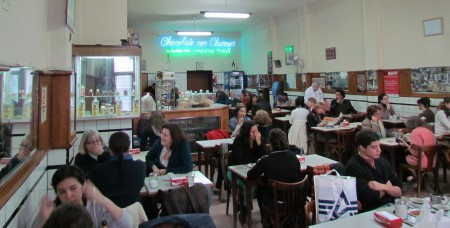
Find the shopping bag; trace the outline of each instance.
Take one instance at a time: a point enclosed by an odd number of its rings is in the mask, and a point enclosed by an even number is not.
[[[356,178],[352,177],[342,176],[341,177],[335,169],[323,175],[314,175],[314,185],[316,205],[316,222],[320,223],[338,219],[339,218],[351,216],[358,213],[358,203],[356,189]],[[334,172],[336,176],[330,174]]]

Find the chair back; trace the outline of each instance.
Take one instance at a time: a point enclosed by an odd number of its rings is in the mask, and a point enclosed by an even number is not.
[[[295,183],[286,183],[273,180],[269,179],[267,183],[270,189],[272,189],[273,199],[273,212],[274,217],[273,219],[275,227],[283,227],[284,225],[306,227],[305,212],[306,194],[308,182],[308,174],[302,181]]]
[[[352,129],[348,129],[336,131],[338,147],[343,149],[345,148],[350,147],[355,144],[354,143],[350,143],[354,140],[355,129],[357,128],[350,128]]]
[[[129,212],[133,219],[134,227],[136,227],[140,224],[147,221],[148,219],[146,214],[141,203],[137,202],[135,202],[135,203],[128,206],[129,207],[124,208],[125,211]]]
[[[225,189],[229,187],[229,181],[227,177],[228,164],[228,160],[231,153],[232,152],[228,150],[228,146],[230,146],[226,143],[222,143],[221,142],[219,151],[220,161],[220,165],[222,174],[224,178],[223,177],[224,184]]]
[[[435,166],[435,162],[437,154],[437,150],[438,146],[437,145],[421,146],[413,144],[412,143],[411,148],[412,150],[416,150],[418,153],[418,170],[422,171],[423,172],[432,172]],[[422,152],[425,153],[426,156],[428,161],[427,162],[427,166],[426,168],[422,168]]]

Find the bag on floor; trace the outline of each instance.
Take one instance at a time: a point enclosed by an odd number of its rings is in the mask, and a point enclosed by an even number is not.
[[[356,177],[340,176],[336,170],[332,170],[324,175],[314,175],[314,185],[316,205],[316,219],[317,223],[322,223],[340,218],[354,215],[358,213],[358,203],[356,189]],[[330,174],[334,172],[336,176]]]

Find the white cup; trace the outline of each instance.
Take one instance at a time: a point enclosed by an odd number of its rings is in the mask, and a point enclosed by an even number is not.
[[[195,177],[195,172],[189,172],[188,175],[188,182],[189,186],[193,186],[195,182],[194,183]]]
[[[149,184],[150,188],[157,188],[158,186],[158,177],[156,173],[151,173],[149,176],[150,179]]]
[[[403,219],[406,219],[407,217],[407,209],[408,209],[407,205],[407,201],[403,199],[399,198],[395,200],[395,214],[399,217]]]

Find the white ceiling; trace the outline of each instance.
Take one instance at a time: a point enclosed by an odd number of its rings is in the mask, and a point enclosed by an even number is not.
[[[319,1],[317,0],[128,0],[128,27],[141,32],[148,31],[148,32],[194,30],[194,22],[193,17],[196,17],[195,29],[198,31],[231,32],[238,32],[258,24],[268,19],[293,11],[303,5]],[[199,11],[225,11],[248,12],[253,14],[249,19],[218,19],[204,18]]]

